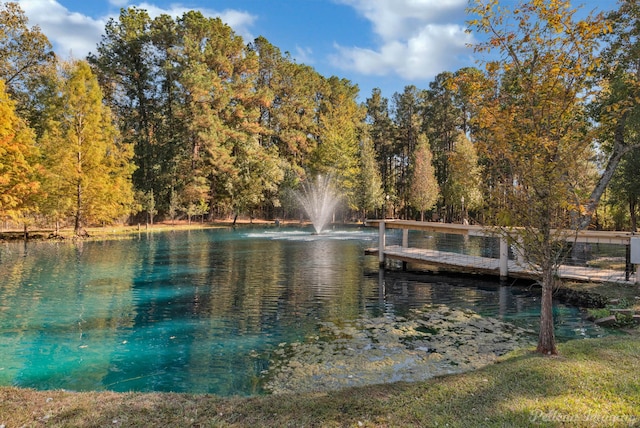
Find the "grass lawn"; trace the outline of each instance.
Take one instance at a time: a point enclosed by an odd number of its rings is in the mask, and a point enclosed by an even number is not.
[[[325,393],[287,394],[248,398],[223,398],[211,395],[118,393],[76,393],[60,391],[39,391],[11,388],[0,388],[0,426],[13,427],[25,426],[80,427],[152,426],[156,427],[175,426],[265,427],[306,426],[332,427],[347,426],[445,426],[456,427],[555,426],[588,427],[611,426],[640,426],[640,334],[635,331],[622,336],[571,341],[560,346],[560,357],[545,357],[523,350],[507,355],[498,363],[473,372],[436,378],[423,382],[380,385]]]

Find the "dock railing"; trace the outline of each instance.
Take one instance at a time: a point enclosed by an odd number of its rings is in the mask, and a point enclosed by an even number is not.
[[[502,278],[513,277],[536,277],[536,272],[525,261],[523,256],[510,247],[506,238],[500,234],[499,230],[476,225],[472,225],[388,219],[368,219],[364,225],[378,228],[378,247],[367,250],[368,254],[376,254],[381,265],[388,259],[432,265],[445,270],[449,268],[453,270],[498,275]],[[559,269],[560,277],[582,281],[640,283],[640,269],[636,269],[633,276],[634,266],[640,265],[640,236],[634,236],[629,232],[584,230],[575,232],[566,240],[572,243],[565,262]],[[401,230],[401,237],[396,234],[387,235],[388,230]],[[389,245],[388,239],[395,241]],[[411,247],[409,241],[411,231]]]

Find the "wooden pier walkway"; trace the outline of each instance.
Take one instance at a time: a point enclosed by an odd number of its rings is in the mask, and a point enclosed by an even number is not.
[[[366,249],[366,254],[378,256],[381,265],[386,259],[390,259],[429,266],[440,270],[479,274],[493,275],[505,278],[509,277],[518,278],[538,278],[537,273],[525,264],[516,260],[509,259],[506,242],[501,242],[500,258],[494,258],[461,254],[447,251],[410,247],[408,240],[408,230],[415,230],[476,236],[487,236],[492,235],[479,226],[396,220],[368,220],[366,225],[380,228],[379,247]],[[624,270],[603,269],[583,266],[562,265],[559,270],[559,276],[564,279],[592,282],[609,282],[629,284],[638,283],[638,273],[627,278]],[[579,236],[577,242],[594,243],[605,243],[621,245],[630,245],[631,235],[624,232],[603,232],[587,231]],[[386,245],[385,234],[386,229],[403,229],[403,240],[402,245]]]

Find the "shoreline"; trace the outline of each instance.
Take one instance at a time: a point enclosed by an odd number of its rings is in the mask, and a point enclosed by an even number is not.
[[[81,240],[88,241],[93,240],[112,239],[144,232],[148,233],[174,231],[240,227],[278,227],[274,221],[260,220],[238,219],[234,227],[233,219],[227,219],[201,223],[196,221],[189,223],[185,221],[169,222],[162,222],[151,224],[123,225],[87,227],[82,229],[86,232],[86,236],[75,236],[72,228],[62,228],[55,235],[55,229],[45,228],[36,228],[27,232],[27,241],[35,241],[52,242]],[[0,242],[24,242],[25,231],[16,229],[8,229],[0,232]],[[310,225],[310,221],[288,220],[279,222],[279,227],[305,227]],[[344,225],[356,225],[356,223],[344,223]]]

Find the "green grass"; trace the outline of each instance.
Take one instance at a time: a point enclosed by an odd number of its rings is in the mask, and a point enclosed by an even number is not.
[[[96,426],[158,427],[171,426],[271,427],[429,426],[472,427],[570,426],[575,427],[640,425],[640,337],[637,331],[630,335],[572,341],[559,346],[560,357],[544,357],[527,350],[518,351],[503,358],[501,362],[473,372],[436,378],[425,382],[389,384],[322,393],[276,395],[250,398],[223,398],[212,395],[119,393],[79,393],[8,388],[0,388],[0,425],[69,427]]]
[[[610,305],[612,307],[622,307],[634,309],[640,311],[640,285],[629,283],[630,284],[610,283],[594,283],[572,282],[566,281],[562,286],[568,288],[581,292],[586,292],[606,297],[605,298],[618,300],[621,303]]]

